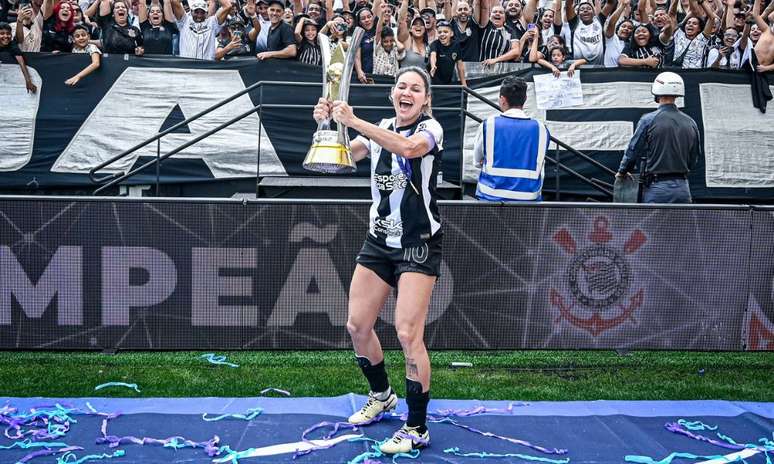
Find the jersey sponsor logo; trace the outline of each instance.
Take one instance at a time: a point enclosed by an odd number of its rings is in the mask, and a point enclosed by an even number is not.
[[[553,240],[570,258],[566,273],[566,285],[569,289],[571,295],[565,295],[554,287],[549,290],[550,303],[560,312],[556,322],[566,321],[572,326],[589,333],[594,337],[634,319],[633,314],[644,303],[644,288],[631,291],[632,273],[627,256],[635,254],[647,241],[645,234],[639,229],[633,230],[625,240],[621,248],[612,245],[617,241],[614,233],[609,230],[609,219],[604,216],[598,216],[593,221],[592,231],[588,236],[590,244],[581,248],[574,235],[563,227],[554,233]]]
[[[382,234],[388,236],[399,237],[403,234],[402,222],[398,220],[389,218],[376,217],[373,222],[374,230],[377,233]]]
[[[392,191],[405,189],[408,184],[408,178],[403,172],[396,174],[382,175],[378,174],[374,174],[374,180],[379,191]]]

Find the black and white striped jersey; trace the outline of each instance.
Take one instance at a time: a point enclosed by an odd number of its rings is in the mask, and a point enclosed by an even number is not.
[[[440,231],[441,226],[437,203],[437,177],[443,150],[443,128],[433,117],[423,115],[411,126],[394,128],[395,118],[384,119],[379,123],[380,128],[398,132],[406,137],[419,133],[425,134],[433,147],[422,157],[408,159],[390,152],[377,144],[360,135],[355,139],[361,142],[368,148],[371,161],[371,178],[372,204],[370,211],[369,233],[372,238],[391,248],[403,248],[421,245]]]
[[[480,61],[496,58],[510,51],[512,35],[505,27],[496,28],[490,21],[481,32]]]

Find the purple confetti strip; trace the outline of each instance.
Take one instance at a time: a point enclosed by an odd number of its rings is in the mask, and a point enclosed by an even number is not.
[[[485,432],[467,425],[459,423],[448,417],[432,420],[430,422],[441,423],[447,423],[486,437],[496,438],[502,440],[515,444],[527,447],[546,454],[555,454],[560,455],[567,454],[569,450],[554,448],[547,448],[537,445],[536,445],[524,440],[499,435],[489,432]]]
[[[43,456],[48,456],[61,453],[65,453],[78,450],[83,450],[84,448],[77,446],[72,446],[64,448],[58,449],[53,449],[39,450],[31,453],[25,456],[19,460],[16,464],[23,464],[35,458]]]
[[[107,427],[108,419],[103,419],[101,430],[102,437],[96,438],[96,444],[107,444],[110,448],[114,448],[124,444],[134,444],[142,446],[149,445],[160,445],[164,447],[176,449],[185,448],[202,448],[210,457],[215,456],[219,453],[219,446],[220,439],[217,435],[208,441],[200,442],[195,442],[179,436],[175,436],[162,439],[147,437],[126,436],[120,437],[107,434]]]
[[[323,421],[308,428],[303,432],[301,437],[302,441],[313,444],[312,448],[300,451],[296,451],[293,456],[293,459],[308,454],[312,452],[330,448],[336,445],[336,443],[332,443],[327,445],[315,445],[308,436],[311,433],[320,429],[332,427],[331,431],[321,437],[322,440],[330,440],[341,430],[348,430],[357,431],[359,430],[358,426],[347,422],[335,422]]]
[[[701,435],[692,432],[686,429],[679,423],[669,423],[665,424],[665,427],[668,431],[686,436],[695,440],[708,443],[720,447],[733,450],[754,449],[765,453],[773,451],[770,447],[751,444],[740,444],[729,437],[719,433],[717,434],[721,439],[721,441],[717,440]]]

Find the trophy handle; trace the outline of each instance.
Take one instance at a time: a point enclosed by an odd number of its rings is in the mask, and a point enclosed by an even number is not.
[[[342,84],[339,97],[341,101],[347,102],[350,88],[352,73],[354,66],[354,61],[356,58],[356,53],[359,47],[365,32],[361,27],[356,27],[350,40],[344,62],[344,68],[341,79]],[[347,129],[343,124],[338,124],[337,130],[338,134],[338,141],[349,148],[349,137]]]

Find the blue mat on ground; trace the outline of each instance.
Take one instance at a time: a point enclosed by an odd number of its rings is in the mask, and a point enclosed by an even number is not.
[[[704,456],[732,456],[723,460],[675,458],[672,463],[703,462],[719,463],[732,461],[736,453],[745,452],[745,462],[761,464],[774,460],[774,403],[715,401],[613,401],[512,403],[501,401],[432,400],[429,407],[430,414],[445,421],[430,424],[431,444],[414,462],[536,462],[529,458],[577,463],[624,463],[628,456],[649,456],[657,463],[675,452]],[[124,454],[100,462],[121,464],[180,463],[208,463],[228,455],[225,445],[235,452],[287,443],[290,451],[263,457],[241,458],[234,462],[345,463],[357,458],[362,462],[392,462],[391,458],[363,455],[371,449],[372,441],[346,441],[296,457],[292,450],[298,448],[303,432],[318,423],[343,421],[365,401],[365,397],[351,394],[332,398],[153,398],[131,399],[103,398],[0,398],[0,423],[5,429],[5,436],[0,437],[0,463],[15,463],[31,453],[46,448],[5,449],[21,439],[54,442],[84,448],[63,459],[64,453],[33,457],[27,462],[72,463],[88,455],[101,455],[123,450]],[[54,411],[56,403],[69,412],[70,421],[68,430],[58,429],[62,436],[43,440],[35,439],[31,434],[13,440],[6,436],[31,431],[31,427],[14,429],[8,422],[32,411]],[[406,411],[402,400],[397,413],[358,430],[339,430],[333,437],[359,433],[373,440],[383,440],[402,424],[399,414]],[[98,440],[106,435],[118,438],[131,436],[167,440],[163,443],[124,443],[112,448]],[[210,457],[203,448],[173,447],[189,442],[206,442],[217,435],[220,455]],[[526,446],[522,442],[550,449],[567,449],[566,454],[551,454]],[[329,426],[311,432],[307,438],[318,439],[334,430]],[[459,454],[487,453],[506,456],[493,459]],[[203,420],[203,412],[209,420],[224,414],[240,414],[243,418],[227,417],[214,421]],[[684,433],[665,427],[667,423],[677,424]],[[399,457],[396,461],[412,462],[406,457]],[[702,423],[718,429],[702,428]]]

